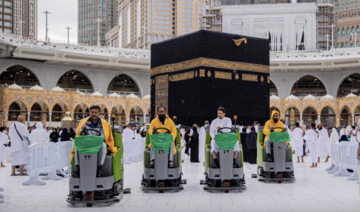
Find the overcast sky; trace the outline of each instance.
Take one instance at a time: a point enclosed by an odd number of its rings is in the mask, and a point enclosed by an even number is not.
[[[48,17],[48,29],[49,27],[48,35],[51,40],[56,40],[67,41],[67,30],[65,29],[68,25],[71,28],[70,33],[70,42],[77,42],[77,4],[78,0],[38,0],[38,38],[45,39],[46,17],[43,12],[47,9],[51,13]]]

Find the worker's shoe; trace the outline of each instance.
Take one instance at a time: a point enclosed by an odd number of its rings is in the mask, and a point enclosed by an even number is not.
[[[240,166],[236,163],[236,159],[234,158],[233,164],[233,168],[240,168]]]
[[[150,162],[150,165],[149,163],[148,168],[152,168],[151,169],[155,168],[155,166],[154,162]]]
[[[80,170],[78,169],[77,171],[73,171],[71,174],[71,177],[74,178],[80,178]]]
[[[271,154],[267,154],[267,158],[266,161],[268,162],[272,162]]]
[[[174,162],[169,162],[168,168],[175,168],[174,164],[172,163]]]
[[[210,168],[217,169],[219,168],[218,164],[214,162],[214,163],[211,164]]]
[[[99,165],[97,169],[97,177],[103,177],[103,172],[101,171],[102,167],[102,166]]]

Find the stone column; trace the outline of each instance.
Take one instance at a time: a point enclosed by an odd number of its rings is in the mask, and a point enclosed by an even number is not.
[[[143,123],[146,123],[146,114],[144,114],[143,117]]]
[[[335,124],[336,128],[338,126],[340,126],[340,116],[341,115],[337,114],[335,120]]]
[[[5,111],[4,114],[4,118],[3,123],[4,121],[4,126],[10,127],[8,125],[8,111]]]
[[[126,115],[126,123],[127,125],[130,121],[130,115]]]
[[[318,118],[318,124],[322,123],[321,122],[321,115],[319,113]]]
[[[31,126],[30,125],[30,113],[32,112],[27,112],[27,127]]]
[[[120,127],[121,125],[121,115],[118,115],[117,118],[117,123]]]
[[[49,112],[49,127],[51,127],[51,123],[52,119],[51,121],[52,116],[52,112]]]
[[[300,126],[303,126],[303,121],[302,114],[300,114]]]
[[[111,115],[112,114],[108,113],[108,123],[111,123]]]
[[[41,121],[44,127],[46,127],[46,118],[47,114],[46,113],[42,113],[41,116]]]
[[[355,114],[350,115],[352,116],[352,125],[350,126],[354,126],[355,124]]]

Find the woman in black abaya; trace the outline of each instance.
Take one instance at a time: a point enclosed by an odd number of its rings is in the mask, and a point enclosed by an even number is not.
[[[195,127],[192,127],[193,133],[191,137],[190,146],[191,150],[190,154],[191,154],[190,158],[190,162],[194,162],[195,163],[199,162],[199,135],[197,131],[197,127],[193,126]]]
[[[248,159],[250,164],[256,164],[257,162],[257,134],[254,127],[253,128],[252,126],[251,131],[248,135],[246,139],[247,146],[249,151],[249,154]]]

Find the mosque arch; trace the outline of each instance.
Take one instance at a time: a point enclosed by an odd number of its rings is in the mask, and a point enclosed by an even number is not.
[[[293,125],[297,122],[301,123],[300,122],[300,110],[295,107],[291,106],[293,107],[288,107],[290,108],[286,109],[285,115],[286,116],[281,118],[285,118],[285,124],[288,126]],[[295,114],[295,120],[293,124],[291,124],[290,119],[290,111],[293,110],[294,110]]]
[[[12,65],[3,70],[2,71],[0,77],[0,84],[6,84],[10,85],[14,83],[22,87],[33,87],[31,86],[37,85],[41,86],[40,82],[38,78],[33,71],[26,67],[21,65]]]
[[[318,77],[310,75],[306,75],[301,77],[293,84],[291,91],[291,94],[299,96],[306,96],[310,94],[314,95],[315,96],[323,96],[327,94],[327,90],[324,84]]]
[[[34,103],[33,103],[30,110],[30,121],[35,122],[43,122],[44,126],[46,125],[46,121],[50,120],[49,119],[48,115],[49,111],[49,108],[47,104],[41,101],[39,101]]]
[[[56,104],[52,107],[51,115],[52,117],[51,116],[52,121],[58,121],[56,122],[62,121],[60,120],[64,117],[66,110],[64,103],[62,106],[60,103],[58,103]]]
[[[74,119],[77,121],[81,120],[81,119],[86,117],[89,116],[89,106],[83,103],[80,103],[76,105],[74,111]]]
[[[93,93],[94,91],[94,87],[90,77],[88,77],[85,73],[75,69],[66,72],[61,76],[57,82],[57,85],[65,90],[78,90],[84,93]]]
[[[331,128],[335,126],[336,120],[336,113],[334,109],[330,106],[324,106],[320,111],[320,120],[322,124],[327,126],[331,127]]]
[[[351,93],[353,89],[353,93],[356,95],[360,94],[360,73],[356,73],[355,71],[355,73],[348,75],[345,77],[344,77],[342,81],[341,80],[338,86],[337,92],[337,96],[339,97],[343,97]]]
[[[144,123],[143,114],[144,114],[142,108],[140,106],[136,105],[135,106],[134,105],[130,111],[130,121],[136,121],[134,122]]]
[[[352,116],[350,108],[346,105],[344,105],[340,111],[340,125],[342,126],[346,125],[344,126],[351,126],[352,124]]]
[[[357,125],[358,121],[360,118],[360,103],[359,105],[355,107],[353,112],[354,116],[355,125]]]
[[[121,95],[128,95],[132,93],[136,95],[139,95],[140,93],[140,88],[138,84],[134,78],[126,74],[119,74],[113,78],[109,84],[107,90],[108,93],[117,93]]]
[[[278,91],[277,87],[274,82],[270,80],[269,87],[270,96],[273,95],[277,95],[278,97]]]
[[[313,107],[309,106],[310,107],[305,108],[302,113],[303,125],[309,126],[312,124],[310,123],[314,123],[318,124],[317,122],[318,114],[317,110]]]
[[[16,121],[18,116],[21,115],[23,115],[26,120],[27,116],[27,108],[24,102],[23,102],[19,100],[13,102],[9,105],[8,112],[8,121]]]

